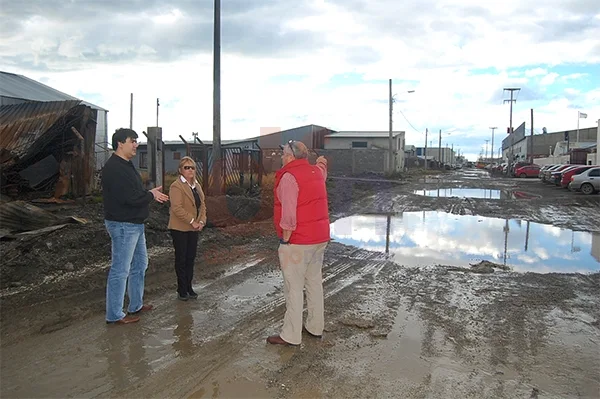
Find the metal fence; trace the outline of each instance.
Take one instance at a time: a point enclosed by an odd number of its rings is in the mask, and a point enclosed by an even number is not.
[[[248,149],[237,147],[229,147],[221,149],[222,178],[223,184],[221,192],[225,192],[228,187],[235,186],[246,187],[250,188],[255,185],[261,185],[262,181],[262,151],[253,149]],[[198,168],[197,172],[199,181],[206,193],[211,184],[213,179],[212,172],[213,165],[212,148],[202,144],[187,144],[187,155],[194,159]]]

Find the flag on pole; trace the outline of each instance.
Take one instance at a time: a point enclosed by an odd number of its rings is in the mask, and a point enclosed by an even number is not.
[[[587,118],[587,113],[584,113],[580,112],[579,114],[579,118],[585,118],[583,119]]]

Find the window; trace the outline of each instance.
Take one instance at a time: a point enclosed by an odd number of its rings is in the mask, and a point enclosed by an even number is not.
[[[600,176],[600,169],[592,169],[588,175],[588,176],[597,177],[595,176]]]
[[[367,148],[368,146],[368,144],[365,140],[365,142],[361,142],[353,141],[352,144],[352,148]]]
[[[179,152],[173,152],[173,159],[176,160],[180,160],[181,158],[181,153]]]
[[[147,152],[140,152],[139,155],[139,168],[142,169],[147,169],[148,167],[148,156]]]

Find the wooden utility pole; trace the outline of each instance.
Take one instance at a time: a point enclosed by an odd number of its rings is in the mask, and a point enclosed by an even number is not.
[[[394,172],[394,165],[395,165],[393,153],[393,122],[392,118],[393,112],[393,108],[392,85],[392,79],[389,79],[389,165],[388,169],[389,169],[388,173],[391,174]]]
[[[214,23],[213,46],[213,132],[212,155],[212,186],[210,191],[215,195],[221,194],[222,190],[222,164],[221,141],[221,119],[220,96],[220,71],[221,31],[220,27],[221,23],[220,18],[220,0],[214,0]]]

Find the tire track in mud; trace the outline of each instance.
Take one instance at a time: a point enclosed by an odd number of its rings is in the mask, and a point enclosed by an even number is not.
[[[156,395],[160,392],[169,392],[169,396],[178,396],[190,393],[185,391],[186,387],[196,386],[214,371],[227,364],[242,352],[246,343],[266,336],[266,330],[273,329],[280,323],[285,312],[285,299],[280,293],[276,298],[268,300],[263,303],[252,301],[258,306],[237,318],[229,328],[216,334],[209,333],[218,321],[206,320],[211,325],[196,324],[193,328],[210,337],[209,341],[203,343],[201,348],[189,358],[182,358],[174,356],[168,360],[163,360],[166,364],[146,381],[138,381],[134,391],[128,390],[116,394],[125,394],[132,396]],[[326,300],[338,294],[369,275],[376,275],[389,263],[381,254],[360,250],[356,250],[333,261],[331,252],[328,247],[323,270],[324,295]],[[205,286],[205,290],[219,291],[208,296],[200,294],[203,301],[220,301],[221,295],[225,290],[253,278],[257,274],[274,271],[273,266],[276,256],[263,259],[252,267],[244,268],[238,273],[227,275]],[[193,376],[182,375],[181,370],[189,366],[194,370]],[[161,381],[169,381],[169,386],[165,387]],[[202,365],[197,365],[200,360]],[[175,386],[176,392],[172,391]]]

